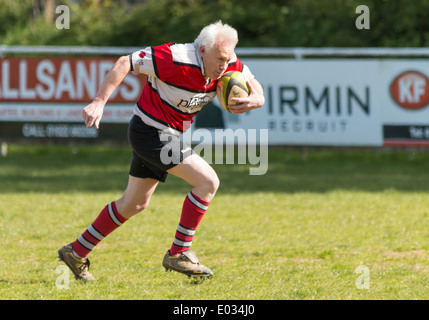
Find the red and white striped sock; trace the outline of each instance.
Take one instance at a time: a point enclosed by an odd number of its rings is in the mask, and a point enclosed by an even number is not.
[[[96,219],[76,241],[72,245],[73,251],[75,255],[82,258],[86,258],[89,254],[101,240],[102,240],[120,226],[128,220],[119,214],[116,208],[115,202],[111,202],[104,208]]]
[[[180,221],[176,231],[175,237],[172,245],[170,249],[170,255],[172,256],[185,251],[189,249],[192,243],[193,238],[196,230],[199,224],[208,208],[209,202],[199,198],[190,191],[184,201]]]

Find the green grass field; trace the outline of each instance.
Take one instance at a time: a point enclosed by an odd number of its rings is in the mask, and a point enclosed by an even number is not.
[[[64,244],[75,240],[94,219],[107,203],[120,197],[126,185],[130,156],[129,148],[115,147],[101,147],[17,146],[11,145],[7,156],[0,159],[0,299],[38,300],[67,299],[186,299],[223,300],[396,299],[429,299],[429,154],[368,152],[360,151],[310,151],[305,162],[299,151],[270,149],[268,174],[260,176],[248,175],[249,165],[214,165],[222,184],[197,232],[192,247],[202,262],[214,271],[214,278],[196,283],[181,274],[166,272],[160,263],[174,236],[183,200],[190,188],[186,183],[172,176],[158,188],[148,209],[133,218],[101,242],[91,255],[91,271],[98,281],[91,283],[77,282],[62,269],[63,264],[57,261],[57,250]],[[366,272],[355,272],[365,267]]]

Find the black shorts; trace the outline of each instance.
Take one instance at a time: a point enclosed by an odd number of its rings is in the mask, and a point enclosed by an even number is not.
[[[128,139],[133,152],[133,157],[129,173],[132,176],[140,178],[150,178],[155,179],[161,182],[165,181],[168,174],[167,171],[181,162],[187,157],[192,154],[192,149],[180,140],[180,136],[163,131],[148,125],[143,122],[140,117],[134,115],[130,122],[128,129]]]

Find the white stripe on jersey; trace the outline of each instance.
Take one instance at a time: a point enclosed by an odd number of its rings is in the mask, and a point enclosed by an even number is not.
[[[152,91],[146,91],[148,101],[157,101],[155,105],[142,104],[143,94],[140,100],[140,109],[137,105],[134,109],[134,113],[142,118],[146,124],[153,126],[162,130],[172,128],[176,128],[178,132],[182,131],[181,125],[177,122],[188,121],[192,121],[192,117],[199,112],[202,108],[216,97],[215,84],[211,80],[204,76],[204,70],[201,56],[193,43],[185,44],[171,44],[154,47],[148,47],[131,54],[132,69],[136,72],[148,75],[148,82],[145,86],[150,86]],[[242,72],[246,80],[250,80],[254,77],[246,65],[242,65]],[[237,58],[235,54],[230,64],[237,62]],[[162,118],[157,118],[162,114],[169,115]],[[160,51],[154,51],[161,47]],[[169,50],[165,50],[167,45]],[[171,68],[166,66],[171,64]],[[156,114],[159,116],[150,116]],[[158,110],[166,110],[161,112]]]
[[[170,47],[172,52],[173,57],[173,61],[178,63],[182,63],[182,64],[194,66],[200,68],[203,72],[203,64],[200,55],[196,53],[196,49],[194,45],[189,43],[187,44],[176,44]]]
[[[133,113],[141,118],[144,123],[157,129],[162,130],[169,134],[178,135],[178,136],[182,134],[183,133],[179,131],[174,129],[151,118],[145,114],[141,111],[137,104],[135,104],[134,108]]]
[[[181,113],[188,114],[198,113],[202,108],[202,107],[208,103],[216,97],[216,91],[211,92],[201,93],[193,92],[179,88],[175,87],[174,86],[158,80],[158,79],[149,78],[148,81],[152,88],[157,91],[164,103],[170,107]]]

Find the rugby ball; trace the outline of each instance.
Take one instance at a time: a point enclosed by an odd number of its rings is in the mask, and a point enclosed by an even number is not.
[[[237,71],[229,71],[222,76],[218,81],[217,89],[217,96],[220,103],[223,108],[229,112],[228,104],[229,106],[237,103],[231,100],[231,98],[244,98],[248,96],[250,92],[244,77],[241,72]]]

